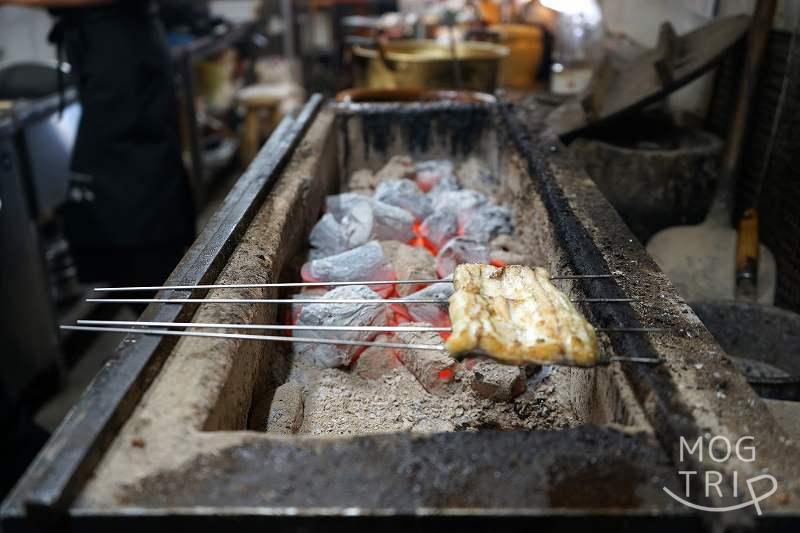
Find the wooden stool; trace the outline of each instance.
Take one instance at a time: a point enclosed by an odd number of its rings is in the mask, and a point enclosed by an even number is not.
[[[239,93],[238,98],[240,103],[245,109],[245,117],[241,135],[241,143],[240,152],[243,165],[247,165],[254,159],[260,148],[262,135],[268,135],[277,125],[282,118],[282,102],[295,96],[297,92],[297,88],[294,84],[282,83],[280,84],[261,84],[245,87]],[[269,111],[269,118],[265,129],[262,114]]]

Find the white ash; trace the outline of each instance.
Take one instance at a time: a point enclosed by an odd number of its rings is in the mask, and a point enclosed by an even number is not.
[[[392,265],[397,280],[432,279],[436,277],[435,268],[435,259],[423,248],[412,246],[396,241],[381,241],[381,245],[385,255]],[[419,285],[405,284],[398,284],[395,289],[401,297],[408,296],[419,289]]]
[[[296,361],[288,379],[302,385],[305,391],[304,420],[298,433],[318,435],[358,435],[404,431],[416,432],[459,431],[474,431],[485,429],[514,430],[536,430],[561,429],[578,426],[581,422],[569,407],[569,401],[563,391],[568,390],[569,380],[568,369],[556,369],[535,386],[528,384],[528,390],[510,403],[498,402],[480,397],[470,388],[468,370],[459,371],[449,396],[435,396],[427,393],[410,372],[401,366],[376,379],[364,379],[354,373],[337,369],[321,369]]]
[[[500,186],[500,182],[497,175],[492,172],[480,159],[474,157],[470,157],[458,167],[456,174],[462,187],[475,190],[490,196],[494,196],[497,192]]]
[[[389,180],[393,180],[405,178],[414,180],[416,173],[416,167],[413,161],[409,156],[392,156],[387,164],[378,171],[375,176],[375,180],[379,183]]]
[[[352,192],[357,190],[370,191],[374,189],[378,184],[378,180],[375,174],[370,169],[361,169],[352,173],[348,185],[348,190]]]

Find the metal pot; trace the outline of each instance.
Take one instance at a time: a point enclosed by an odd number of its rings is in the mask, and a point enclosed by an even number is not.
[[[500,60],[509,54],[507,47],[491,43],[475,42],[467,42],[457,43],[455,47],[455,59],[450,45],[427,40],[399,40],[380,44],[373,48],[354,46],[353,51],[362,67],[356,76],[356,86],[374,88],[438,88],[463,89],[488,92],[493,92],[497,83]],[[460,77],[461,82],[460,87],[457,81]]]

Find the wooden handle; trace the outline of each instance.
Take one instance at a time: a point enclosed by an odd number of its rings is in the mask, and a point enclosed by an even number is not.
[[[736,281],[738,286],[744,283],[751,284],[755,286],[757,282],[757,278],[759,254],[759,230],[757,209],[753,208],[749,208],[744,213],[739,222],[737,235],[736,256]]]

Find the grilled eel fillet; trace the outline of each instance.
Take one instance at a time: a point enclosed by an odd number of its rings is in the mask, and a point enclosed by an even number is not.
[[[457,266],[454,277],[454,293],[449,300],[449,313],[452,325],[452,333],[445,345],[448,351],[455,354],[479,350],[504,363],[515,364],[529,363],[592,366],[598,363],[599,351],[594,329],[577,310],[566,296],[550,283],[549,274],[544,269],[513,265],[502,268],[481,264],[464,264]]]

